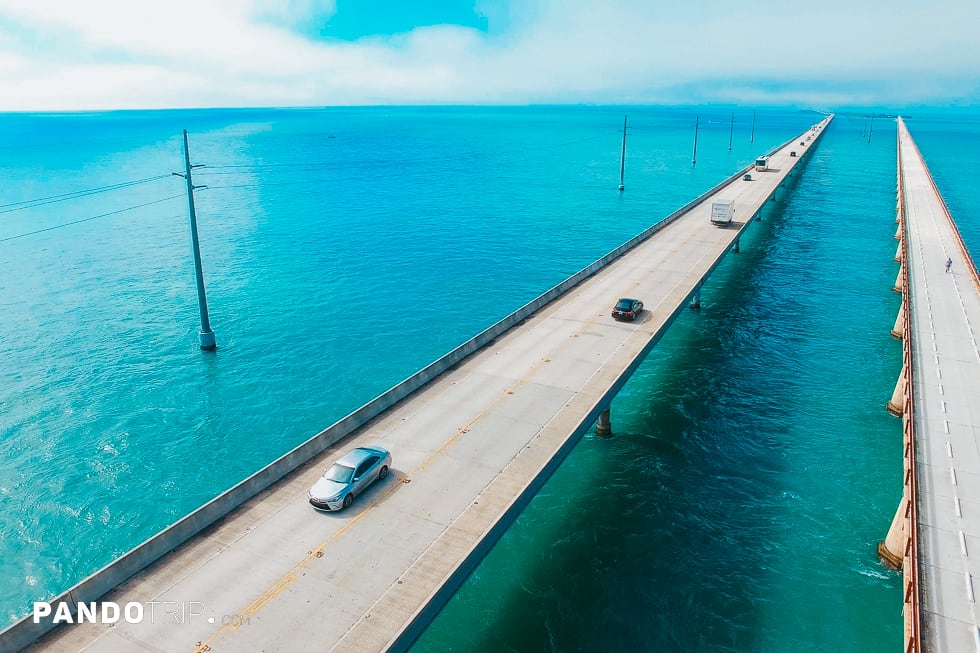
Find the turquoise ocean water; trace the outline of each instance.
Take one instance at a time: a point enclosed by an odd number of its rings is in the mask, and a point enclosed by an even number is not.
[[[731,108],[536,107],[180,111],[0,116],[0,433],[0,614],[12,621],[36,599],[53,596],[675,209],[768,149],[798,134],[822,117],[809,111],[759,110],[751,143],[751,109],[738,109],[729,151]],[[878,564],[874,545],[885,533],[900,494],[900,428],[883,410],[900,367],[900,344],[888,336],[897,308],[894,254],[895,126],[879,118],[869,144],[862,118],[841,114],[795,183],[714,276],[700,310],[680,319],[613,405],[615,438],[586,438],[416,645],[417,651],[521,650],[898,650],[901,638],[899,579]],[[980,224],[966,210],[976,202],[980,117],[967,113],[912,113],[907,122],[974,251],[980,246]],[[197,309],[186,222],[179,134],[188,128],[196,183],[203,258],[218,352],[197,350]],[[617,192],[622,114],[630,114],[625,194]],[[701,114],[697,166],[691,166],[694,115]],[[103,188],[68,200],[64,193]]]

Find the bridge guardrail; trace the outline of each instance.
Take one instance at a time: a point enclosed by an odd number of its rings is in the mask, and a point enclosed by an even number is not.
[[[975,262],[966,246],[959,230],[955,222],[952,217],[943,197],[935,183],[933,176],[929,171],[920,150],[914,142],[910,140],[910,143],[914,149],[926,172],[931,186],[935,194],[939,201],[945,216],[952,230],[957,242],[959,248],[966,262],[973,281],[978,291],[980,291],[980,273]]]
[[[918,502],[916,464],[916,443],[913,350],[913,334],[911,320],[910,294],[912,290],[908,276],[908,246],[905,195],[901,140],[902,128],[898,132],[898,202],[899,222],[903,233],[902,244],[902,279],[904,291],[902,295],[903,319],[903,368],[905,376],[904,382],[903,441],[903,498],[906,507],[905,514],[907,539],[904,547],[902,568],[903,582],[904,653],[922,653],[919,592],[919,577]]]

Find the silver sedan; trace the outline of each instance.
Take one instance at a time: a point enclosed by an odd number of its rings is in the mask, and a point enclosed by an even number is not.
[[[386,478],[391,465],[391,455],[386,449],[375,446],[355,448],[329,468],[308,493],[310,504],[317,509],[327,511],[341,510],[350,506],[355,496],[361,493],[374,482]]]

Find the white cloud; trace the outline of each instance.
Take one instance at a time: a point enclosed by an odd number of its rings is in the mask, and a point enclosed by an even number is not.
[[[806,104],[821,97],[839,103],[876,103],[977,98],[977,85],[963,82],[980,78],[980,43],[970,31],[980,23],[980,4],[972,0],[940,0],[927,8],[910,0],[747,3],[702,0],[696,5],[645,0],[576,0],[473,1],[489,22],[489,34],[454,26],[422,27],[407,34],[350,43],[318,42],[305,37],[302,26],[311,19],[322,20],[336,10],[333,0],[172,0],[165,4],[95,0],[83,2],[0,0],[0,110],[400,103],[655,102],[723,101],[757,103],[761,98]],[[862,89],[851,84],[860,80],[875,82]]]

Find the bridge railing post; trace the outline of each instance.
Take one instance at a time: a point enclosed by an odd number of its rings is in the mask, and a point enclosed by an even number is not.
[[[902,302],[893,335],[901,335],[903,347],[903,365],[899,380],[888,407],[890,411],[902,416],[903,448],[903,489],[902,498],[886,539],[879,544],[879,553],[885,563],[893,567],[899,562],[903,575],[903,604],[905,653],[921,653],[918,564],[918,519],[917,496],[913,342],[914,335],[911,326],[911,307],[909,302],[908,253],[905,197],[902,152],[904,122],[899,118],[897,141],[898,156],[897,165],[897,212],[899,249],[901,256],[899,276],[895,289],[902,291]],[[900,407],[900,412],[892,409]]]

